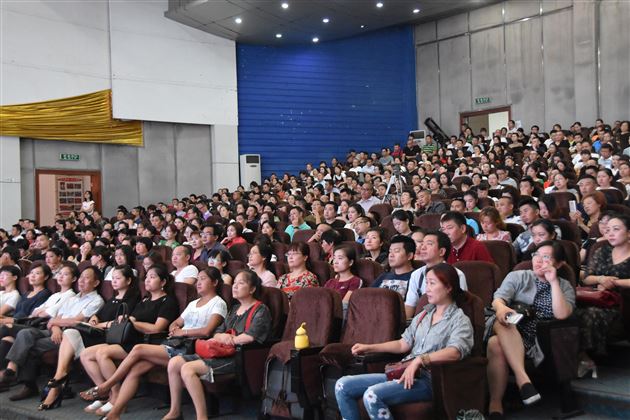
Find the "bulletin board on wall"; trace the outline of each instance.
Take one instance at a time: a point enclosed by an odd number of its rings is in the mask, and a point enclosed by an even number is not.
[[[56,186],[56,212],[61,213],[63,217],[68,216],[70,212],[80,210],[82,202],[82,198],[84,193],[84,181],[83,177],[62,176],[57,175],[55,184]]]

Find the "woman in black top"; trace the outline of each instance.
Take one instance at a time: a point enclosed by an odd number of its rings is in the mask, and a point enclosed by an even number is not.
[[[18,302],[12,315],[0,318],[0,325],[11,325],[15,323],[15,319],[25,318],[30,316],[32,311],[37,307],[44,303],[52,293],[46,287],[46,283],[52,275],[50,268],[45,264],[41,262],[34,262],[28,274],[28,279],[31,290],[23,294]]]
[[[143,342],[155,344],[159,343],[165,338],[169,326],[179,315],[179,306],[176,300],[172,295],[174,280],[165,265],[155,265],[149,268],[145,280],[145,288],[147,293],[143,300],[136,306],[129,318],[138,332],[146,338]],[[96,385],[102,383],[116,371],[115,361],[124,359],[136,343],[127,343],[123,346],[102,344],[91,347],[82,352],[80,357],[83,367]],[[93,412],[99,415],[106,415],[114,404],[120,388],[119,383],[113,387],[110,399],[107,403],[97,400],[85,408],[85,412]]]
[[[258,300],[262,286],[261,281],[257,274],[251,270],[242,270],[236,275],[232,288],[232,292],[235,302],[222,325],[216,331],[212,339],[224,344],[231,345],[242,345],[255,342],[264,343],[269,335],[271,328],[271,314],[268,308]],[[187,389],[193,401],[198,419],[207,418],[207,410],[204,390],[201,380],[214,382],[214,374],[234,373],[235,369],[234,357],[214,359],[203,359],[196,354],[175,356],[169,361],[168,368],[171,403],[170,410],[162,419],[176,419],[181,418],[181,393],[183,385]],[[249,325],[246,320],[253,311]],[[229,334],[230,329],[235,333]]]
[[[57,367],[55,375],[48,383],[49,393],[39,406],[38,410],[46,410],[59,407],[62,395],[61,387],[65,386],[72,361],[78,359],[81,353],[88,347],[103,343],[105,339],[105,334],[81,334],[77,329],[69,328],[64,330],[59,350]],[[97,313],[90,318],[88,322],[92,327],[102,330],[106,330],[114,319],[121,304],[126,303],[130,312],[134,309],[139,300],[137,280],[128,264],[123,266],[116,266],[113,270],[111,284],[115,294]]]

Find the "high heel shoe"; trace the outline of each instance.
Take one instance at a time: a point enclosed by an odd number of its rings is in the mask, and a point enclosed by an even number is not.
[[[54,378],[50,380],[46,386],[48,390],[44,399],[47,397],[49,392],[53,389],[57,389],[58,393],[52,403],[48,404],[41,402],[37,409],[40,411],[44,411],[54,409],[60,407],[63,399],[64,389],[67,383],[68,377],[67,375],[62,378],[58,380],[54,379]]]
[[[597,367],[594,361],[590,360],[583,360],[579,362],[577,375],[580,379],[584,377],[591,371],[591,379],[597,379],[598,377],[597,371]]]
[[[65,376],[58,380],[54,378],[50,379],[47,383],[43,388],[40,395],[40,401],[43,401],[42,402],[46,399],[49,392],[51,388],[55,388],[60,386],[61,385],[65,387],[65,383],[66,383],[68,379],[68,375],[65,375]]]

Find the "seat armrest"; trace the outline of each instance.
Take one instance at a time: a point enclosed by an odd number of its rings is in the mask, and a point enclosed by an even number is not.
[[[545,357],[543,361],[544,371],[545,375],[554,381],[558,383],[566,382],[576,377],[577,373],[579,346],[579,322],[574,315],[564,320],[545,320],[537,322],[537,338],[543,353]]]
[[[321,377],[319,373],[320,362],[319,355],[324,346],[313,346],[301,350],[291,349],[289,365],[291,376],[291,389],[297,394],[300,405],[305,408],[320,404],[322,394]]]
[[[388,363],[397,362],[402,359],[403,355],[399,354],[392,353],[378,352],[368,353],[354,356],[356,362],[364,364],[377,363]]]
[[[470,357],[462,360],[449,362],[432,362],[430,368],[435,406],[436,418],[455,418],[457,411],[463,407],[470,408],[475,408],[481,411],[485,410],[486,398],[486,371],[487,359],[482,357]]]

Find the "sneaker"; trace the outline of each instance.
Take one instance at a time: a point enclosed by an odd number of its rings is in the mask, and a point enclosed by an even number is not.
[[[541,396],[531,383],[525,383],[520,389],[520,394],[524,405],[528,406],[536,403],[541,400]]]

